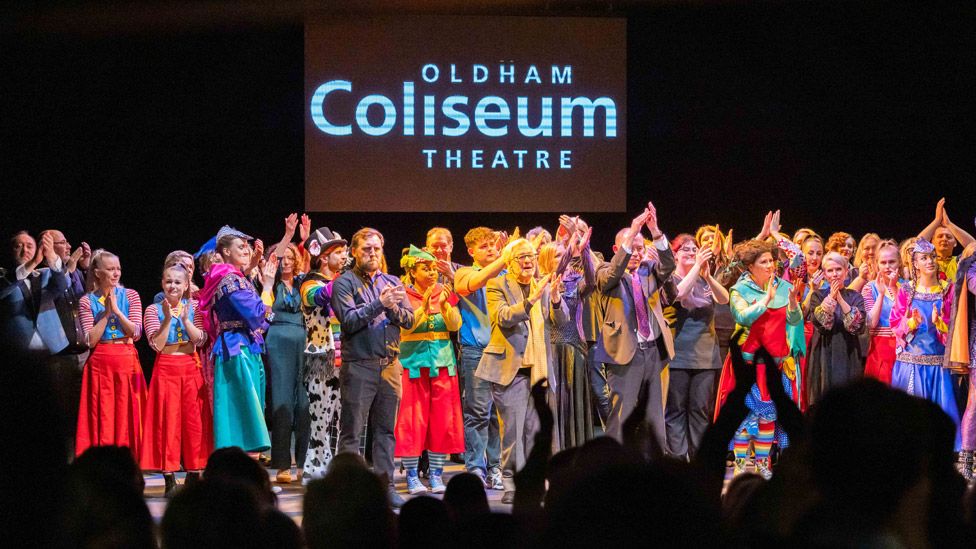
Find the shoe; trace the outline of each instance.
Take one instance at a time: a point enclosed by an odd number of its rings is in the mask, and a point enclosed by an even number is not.
[[[505,491],[501,499],[501,504],[514,504],[515,493],[514,491]]]
[[[486,489],[489,487],[487,482],[485,473],[480,469],[475,469],[467,471],[467,472],[479,478]]]
[[[771,468],[770,460],[767,456],[767,458],[757,458],[755,461],[755,465],[758,473],[766,480],[770,480],[773,475]]]
[[[408,493],[412,495],[422,494],[427,492],[427,488],[424,486],[419,477],[417,469],[408,469],[406,477]]]
[[[462,464],[462,465],[466,463],[463,454],[457,454],[453,453],[451,454],[450,455],[450,461],[456,464]]]
[[[976,461],[976,452],[964,450],[959,453],[957,463],[957,467],[960,473],[968,484],[973,484],[976,480],[976,472],[974,472],[974,461]]]
[[[489,471],[486,482],[486,487],[493,490],[504,490],[503,476],[501,469],[497,467],[492,467]]]
[[[165,486],[164,491],[164,498],[170,498],[175,494],[178,487],[175,477],[175,473],[165,473],[163,474]]]
[[[442,469],[431,469],[429,473],[429,480],[431,492],[436,494],[439,493],[443,493],[446,491],[446,487],[442,479]]]
[[[285,469],[280,469],[276,476],[275,482],[279,484],[291,484],[292,480],[290,468]]]
[[[400,495],[395,489],[394,487],[390,486],[388,490],[388,496],[390,504],[393,509],[400,509],[405,503],[404,499]]]
[[[747,460],[746,458],[735,458],[733,461],[733,477],[746,472]]]
[[[184,483],[184,487],[188,487],[194,485],[200,481],[201,473],[199,472],[187,472]]]

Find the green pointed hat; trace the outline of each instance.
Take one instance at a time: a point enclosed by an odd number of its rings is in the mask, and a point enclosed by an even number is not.
[[[435,262],[436,258],[430,253],[411,244],[405,256],[414,258],[414,261],[424,261]]]

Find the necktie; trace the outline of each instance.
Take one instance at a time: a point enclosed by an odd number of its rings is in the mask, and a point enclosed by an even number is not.
[[[29,286],[31,294],[33,310],[34,310],[34,317],[35,323],[40,309],[41,295],[42,291],[41,284],[41,277],[40,272],[34,271],[30,277],[30,282]]]
[[[638,332],[643,338],[648,339],[651,334],[651,330],[648,317],[648,308],[646,299],[643,292],[638,274],[635,272],[631,274],[632,288],[633,292],[636,315],[638,323]]]

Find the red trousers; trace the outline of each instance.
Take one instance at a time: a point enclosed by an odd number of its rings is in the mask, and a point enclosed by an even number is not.
[[[180,471],[181,459],[184,468],[189,471],[204,469],[213,446],[213,425],[212,414],[199,360],[197,355],[176,355],[158,354],[154,366],[145,417],[143,442],[140,463],[142,470]]]
[[[872,337],[865,366],[864,376],[875,379],[889,385],[891,384],[893,365],[896,359],[896,338],[892,335],[877,335]]]
[[[402,396],[395,429],[396,445],[394,455],[398,457],[409,457],[420,456],[424,450],[442,454],[461,453],[465,450],[463,424],[459,388],[457,376],[449,376],[446,367],[440,367],[438,377],[430,378],[428,369],[424,368],[420,369],[421,376],[414,379],[409,378],[409,370],[404,369],[402,376]]]
[[[83,369],[81,394],[76,439],[76,456],[91,447],[112,445],[128,447],[138,461],[141,449],[143,417],[146,399],[146,383],[136,350],[132,344],[120,344],[98,343],[91,353]]]

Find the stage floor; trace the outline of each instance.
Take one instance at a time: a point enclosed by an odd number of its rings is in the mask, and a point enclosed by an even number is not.
[[[286,485],[273,483],[276,470],[267,470],[273,486],[283,488],[277,495],[279,509],[294,520],[297,524],[301,524],[305,489],[298,480]],[[151,513],[157,523],[162,519],[168,500],[163,497],[164,487],[164,482],[161,474],[152,474],[145,477],[146,485],[144,496]],[[512,506],[501,503],[503,491],[486,490],[489,504],[493,512],[510,512]],[[395,479],[397,489],[405,500],[419,496],[412,496],[406,493],[406,476],[397,469]],[[464,465],[452,464],[445,467],[444,476],[445,485],[455,475],[464,471]],[[178,482],[182,485],[185,474],[177,473]],[[439,499],[444,495],[428,493],[427,495]],[[422,481],[427,484],[426,479]]]
[[[303,509],[303,500],[305,489],[300,482],[296,481],[286,485],[273,483],[276,470],[267,470],[273,487],[280,487],[281,491],[277,493],[278,509],[293,519],[297,524],[301,525]],[[168,500],[163,497],[164,483],[162,475],[158,474],[147,474],[145,478],[146,484],[144,496],[151,513],[157,523],[162,519]],[[486,490],[489,506],[493,512],[511,512],[511,505],[500,503],[504,491]],[[398,462],[395,477],[395,482],[397,490],[405,500],[420,496],[412,496],[406,493],[406,475],[400,472]],[[445,467],[444,476],[444,483],[448,483],[451,477],[464,471],[464,465],[452,463]],[[726,472],[725,485],[732,479],[732,468],[728,467]],[[178,482],[182,485],[185,474],[177,473]],[[432,494],[428,492],[428,496],[442,499],[443,494]],[[754,468],[751,463],[746,469],[751,472],[755,472]],[[427,484],[426,479],[422,481]]]

